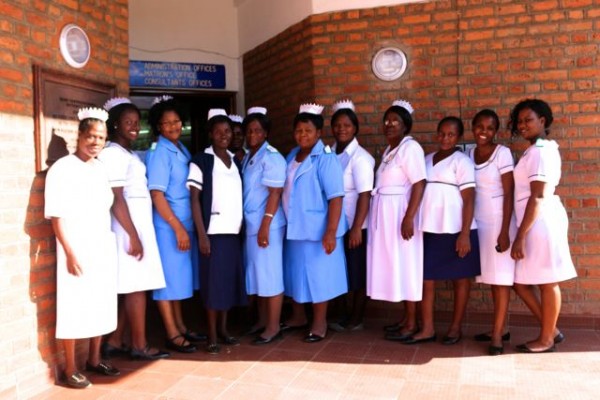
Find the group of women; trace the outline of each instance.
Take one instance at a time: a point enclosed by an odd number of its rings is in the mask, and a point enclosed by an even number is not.
[[[564,337],[556,328],[560,305],[559,282],[576,276],[567,241],[568,220],[564,208],[554,191],[560,179],[561,163],[556,142],[546,139],[553,118],[550,107],[541,100],[524,100],[512,110],[510,121],[513,134],[521,134],[530,144],[515,168],[509,149],[493,141],[500,127],[498,116],[492,110],[482,110],[471,121],[476,147],[465,154],[456,147],[464,132],[463,122],[454,116],[441,119],[437,129],[438,150],[426,156],[418,142],[411,135],[413,107],[405,100],[395,101],[383,116],[383,131],[388,145],[374,174],[375,159],[357,142],[359,124],[353,102],[346,100],[335,103],[330,127],[336,144],[329,148],[320,140],[324,128],[323,105],[302,104],[292,126],[296,146],[285,159],[267,140],[272,125],[264,107],[251,107],[240,124],[247,150],[232,145],[235,125],[223,109],[209,110],[207,132],[212,146],[192,157],[180,140],[184,117],[173,98],[165,96],[156,99],[149,113],[150,126],[157,139],[142,160],[131,148],[140,131],[140,111],[126,98],[111,99],[103,109],[81,110],[77,152],[58,161],[48,172],[46,191],[46,216],[51,219],[58,241],[57,338],[64,339],[66,383],[73,387],[89,387],[89,380],[75,368],[75,339],[92,337],[86,370],[115,376],[120,371],[101,359],[121,354],[148,360],[168,357],[170,353],[148,346],[145,330],[146,291],[152,290],[166,330],[166,348],[181,352],[196,352],[196,343],[206,341],[205,351],[217,355],[221,344],[238,345],[240,340],[230,335],[227,325],[227,311],[254,298],[259,317],[249,331],[258,346],[280,339],[285,331],[306,328],[305,343],[323,341],[328,330],[343,331],[362,330],[366,298],[405,303],[404,320],[386,327],[386,339],[411,344],[437,340],[434,325],[435,281],[452,280],[454,289],[454,314],[442,344],[458,343],[472,279],[492,285],[494,304],[494,329],[475,336],[477,341],[490,341],[489,354],[501,354],[510,334],[504,331],[511,286],[541,323],[539,337],[516,347],[520,352],[551,352]],[[180,301],[190,297],[199,289],[207,314],[207,336],[189,330],[183,318]],[[349,312],[340,320],[327,322],[328,301],[348,292]],[[284,322],[280,322],[284,294],[292,299],[292,312]],[[131,334],[130,347],[124,345],[127,330]],[[304,304],[311,303],[310,322]],[[117,318],[117,293],[122,294]],[[532,285],[539,285],[539,300]]]

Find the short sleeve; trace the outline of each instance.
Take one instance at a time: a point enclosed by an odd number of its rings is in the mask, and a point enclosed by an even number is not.
[[[343,197],[345,193],[343,182],[343,173],[340,162],[335,154],[330,153],[328,154],[323,154],[319,156],[320,159],[317,173],[319,181],[327,199],[330,200],[337,197]]]
[[[374,179],[374,159],[366,157],[369,154],[365,154],[358,157],[353,161],[352,166],[352,179],[353,179],[355,188],[358,193],[369,192],[373,189]]]
[[[120,149],[113,147],[107,147],[99,154],[98,158],[103,164],[108,176],[110,187],[122,187],[126,186],[126,179],[129,161],[127,155],[123,153]]]
[[[190,165],[188,177],[186,182],[186,186],[189,190],[193,187],[198,189],[198,190],[202,191],[203,187],[203,175],[201,170],[193,161]]]
[[[148,190],[158,190],[166,193],[169,184],[171,167],[171,163],[168,156],[168,152],[162,147],[157,146],[155,150],[148,151],[146,158],[148,185]]]
[[[509,149],[504,146],[500,146],[498,152],[496,161],[496,165],[498,170],[501,175],[514,170],[514,161],[511,153]]]
[[[59,160],[48,171],[45,184],[45,199],[44,210],[45,218],[49,219],[53,217],[63,217],[67,215],[70,204],[68,200],[70,197],[71,188],[69,184],[68,173],[68,168],[64,168],[65,164],[64,160]]]
[[[416,141],[412,140],[407,142],[401,156],[403,159],[401,164],[407,177],[411,184],[414,184],[423,180],[427,179],[427,174],[426,169],[424,151]]]
[[[472,188],[476,186],[475,182],[474,169],[474,165],[471,159],[465,155],[461,153],[457,153],[461,157],[457,157],[456,166],[456,174],[457,184],[460,191],[464,190],[468,188]]]
[[[281,154],[277,152],[268,152],[263,159],[263,171],[261,179],[262,184],[268,187],[279,188],[283,188],[285,183],[287,163]]]
[[[546,182],[548,181],[548,171],[549,167],[547,158],[543,157],[543,153],[542,149],[537,147],[538,146],[532,145],[528,153],[527,168],[527,173],[528,181],[531,182],[535,181]]]

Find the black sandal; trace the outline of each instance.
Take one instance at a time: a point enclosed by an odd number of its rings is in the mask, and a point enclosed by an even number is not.
[[[192,344],[188,342],[187,346],[183,344],[188,340],[181,334],[165,340],[165,347],[172,350],[183,353],[191,353],[196,351],[196,347]],[[180,338],[183,338],[182,344],[175,343],[175,339],[176,340]]]
[[[150,346],[146,345],[144,349],[140,350],[132,348],[130,354],[131,359],[135,361],[151,361],[170,357],[170,353],[162,350],[158,349],[153,353],[150,353]]]

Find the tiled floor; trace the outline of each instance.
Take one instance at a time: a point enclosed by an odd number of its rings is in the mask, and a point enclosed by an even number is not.
[[[149,363],[115,359],[114,363],[123,373],[115,379],[89,374],[94,386],[84,390],[74,390],[57,386],[39,395],[36,399],[244,399],[299,399],[303,400],[354,399],[598,399],[600,395],[600,331],[563,328],[567,339],[554,354],[520,354],[515,352],[513,346],[535,336],[536,330],[532,328],[512,328],[512,342],[505,346],[505,355],[492,357],[486,355],[486,345],[473,341],[470,337],[486,328],[479,326],[467,326],[463,340],[454,346],[431,343],[409,346],[383,340],[382,321],[370,322],[365,331],[348,333],[330,333],[325,341],[315,344],[304,344],[300,332],[286,335],[283,340],[267,346],[259,347],[250,344],[251,338],[244,338],[240,347],[224,347],[221,355],[211,356],[202,351],[188,355],[173,354],[172,358]]]

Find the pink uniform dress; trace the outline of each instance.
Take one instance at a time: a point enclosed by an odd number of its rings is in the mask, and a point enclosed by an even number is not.
[[[416,213],[414,224],[414,236],[408,241],[401,237],[401,226],[409,201],[413,184],[426,178],[424,153],[420,145],[410,136],[405,136],[399,145],[394,149],[387,148],[383,155],[382,161],[376,173],[375,186],[371,203],[368,231],[367,260],[367,295],[373,299],[397,302],[406,300],[411,301],[420,301],[422,297],[423,273],[423,236],[419,228],[418,213]]]
[[[545,191],[538,215],[532,227],[526,235],[525,240],[525,258],[517,262],[514,282],[522,284],[541,284],[559,282],[576,277],[576,273],[571,257],[568,241],[568,217],[559,197],[554,191],[561,178],[561,160],[557,143],[552,140],[538,139],[536,143],[527,149],[517,164],[514,171],[515,185],[515,211],[518,227],[522,223],[527,203],[530,196],[530,183],[534,181],[545,182]]]
[[[515,262],[511,257],[509,249],[501,253],[496,251],[497,240],[502,227],[504,194],[501,175],[513,171],[514,163],[510,150],[505,146],[497,145],[489,159],[481,164],[475,164],[475,175],[476,186],[475,211],[474,215],[477,225],[480,249],[481,275],[476,277],[476,282],[494,285],[501,285],[512,286],[514,280]],[[509,236],[512,244],[516,234],[516,222],[513,214],[510,219]],[[475,163],[474,148],[469,151],[470,158]]]

